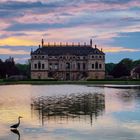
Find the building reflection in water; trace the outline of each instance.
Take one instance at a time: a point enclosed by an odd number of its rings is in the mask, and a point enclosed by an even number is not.
[[[75,94],[65,95],[57,97],[58,96],[52,96],[33,98],[32,101],[31,106],[32,112],[36,113],[39,115],[39,119],[42,121],[42,125],[43,125],[45,120],[49,121],[50,118],[59,119],[57,118],[65,119],[69,120],[71,118],[75,119],[76,118],[82,118],[82,116],[89,118],[90,123],[92,126],[93,116],[96,120],[99,115],[103,115],[103,113],[105,109],[105,96],[106,95],[102,94],[93,93],[95,94],[88,93],[90,94]]]

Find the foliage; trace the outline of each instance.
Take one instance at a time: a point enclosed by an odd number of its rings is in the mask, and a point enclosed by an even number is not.
[[[115,78],[119,78],[130,76],[130,73],[133,68],[139,65],[140,65],[140,60],[136,60],[134,61],[128,58],[125,58],[121,60],[118,64],[112,63],[108,63],[105,65],[106,69],[106,75],[111,75]],[[0,78],[3,79],[10,76],[15,75],[23,75],[28,77],[29,79],[30,75],[30,65],[29,63],[25,64],[15,64],[14,59],[11,57],[9,58],[4,61],[3,62],[0,58]],[[47,81],[52,81],[50,80],[54,81],[51,79],[47,79]]]
[[[27,75],[25,76],[30,77],[30,65],[28,64],[18,64],[20,63],[16,64],[17,69],[18,68],[20,76],[21,75]]]
[[[15,64],[14,59],[15,58],[10,57],[9,58],[4,61],[4,63],[0,58],[0,78],[4,78],[2,79],[15,75],[22,75],[29,76],[29,72],[30,68],[29,70],[29,64]]]
[[[115,76],[113,77],[116,78],[125,77],[129,77],[132,69],[139,64],[140,64],[140,60],[134,61],[128,58],[125,58],[123,59],[117,64],[116,65],[111,72],[111,75]]]
[[[133,68],[139,65],[140,65],[140,59],[138,60],[133,61]]]
[[[105,67],[106,73],[107,75],[111,75],[112,70],[113,70],[116,65],[117,64],[111,63],[107,63],[106,65],[105,63]]]

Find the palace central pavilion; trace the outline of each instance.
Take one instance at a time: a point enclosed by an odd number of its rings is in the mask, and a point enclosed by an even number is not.
[[[79,44],[70,44],[66,43],[65,45],[61,43],[59,45],[55,43],[53,45],[49,43],[45,44],[43,38],[41,47],[39,44],[39,48],[34,51],[31,51],[31,79],[47,79],[52,78],[60,80],[75,80],[96,79],[104,79],[105,77],[105,53],[103,53],[103,51],[98,49],[96,45],[93,48],[92,44],[92,39],[88,45],[84,43],[82,46],[79,42]]]

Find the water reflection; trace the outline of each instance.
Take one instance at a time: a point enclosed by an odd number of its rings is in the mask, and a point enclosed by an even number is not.
[[[88,118],[89,118],[90,123],[92,126],[93,117],[97,118],[100,115],[102,115],[105,109],[105,98],[104,94],[100,94],[96,93],[92,94],[90,93],[88,94],[77,94],[79,95],[74,94],[59,96],[49,96],[34,98],[32,100],[31,107],[32,111],[37,111],[39,116],[39,120],[40,118],[43,126],[45,120],[50,120],[51,118],[56,119],[67,119],[67,121],[72,118],[75,119],[75,118],[79,118],[79,120],[84,116]]]
[[[20,132],[16,129],[11,129],[11,133],[12,132],[18,136],[18,140],[20,140]]]
[[[49,85],[39,86],[19,85],[11,86],[1,86],[0,89],[1,98],[0,99],[0,140],[15,140],[19,139],[24,140],[56,140],[60,139],[65,140],[86,140],[84,139],[93,140],[112,140],[124,140],[129,139],[134,140],[139,140],[140,134],[140,89],[136,87],[136,88],[122,88],[109,87],[102,86],[102,87],[71,85]],[[11,132],[9,126],[15,123],[15,119],[20,115],[24,117],[21,124],[19,128],[19,132]],[[40,125],[44,123],[44,126]]]

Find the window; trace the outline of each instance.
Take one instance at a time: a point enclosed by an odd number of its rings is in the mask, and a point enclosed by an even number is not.
[[[94,56],[91,57],[94,58]]]
[[[79,55],[77,58],[78,59],[80,59]]]
[[[42,68],[41,67],[41,63],[39,61],[38,63],[38,69]]]
[[[77,69],[80,70],[80,63],[77,63]]]
[[[66,69],[70,69],[70,63],[66,63]]]
[[[64,68],[63,67],[63,64],[60,64],[60,69]]]
[[[34,64],[34,68],[37,69],[37,64]]]
[[[92,64],[92,69],[94,69],[94,64]]]
[[[95,69],[98,69],[98,62],[96,62],[95,65]]]
[[[99,69],[102,69],[102,64],[99,64]]]
[[[75,64],[73,64],[73,69],[75,69]]]
[[[42,59],[44,59],[44,56],[42,56]]]
[[[99,58],[102,58],[102,56],[99,56]]]
[[[44,63],[43,65],[42,63],[42,69],[46,68],[45,67]]]
[[[58,69],[58,65],[59,64],[55,63],[54,68],[56,71]]]
[[[83,70],[85,70],[86,66],[84,62],[83,65]]]
[[[51,71],[52,67],[52,63],[49,64],[49,68]]]
[[[40,54],[42,52],[40,50],[36,53]]]

